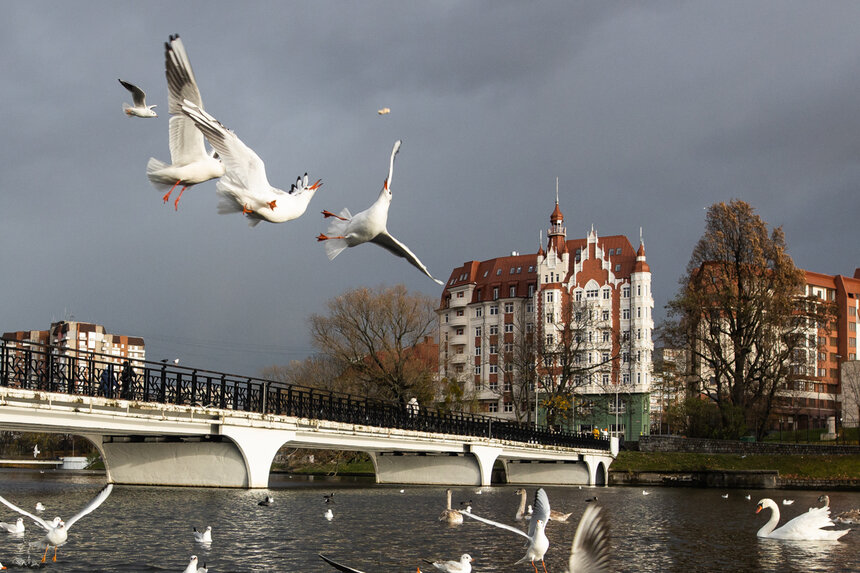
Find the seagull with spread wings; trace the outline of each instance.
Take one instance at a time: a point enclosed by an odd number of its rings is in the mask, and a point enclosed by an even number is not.
[[[369,242],[377,245],[406,260],[439,285],[444,283],[432,276],[426,267],[409,248],[390,234],[387,229],[388,213],[392,198],[391,184],[392,184],[394,161],[402,142],[398,140],[394,145],[390,159],[389,174],[377,199],[369,208],[353,216],[347,208],[343,209],[339,215],[326,211],[322,211],[323,217],[333,219],[326,234],[320,234],[316,240],[326,242],[325,247],[328,258],[332,260],[345,249]]]
[[[280,223],[294,220],[303,214],[316,191],[322,186],[321,179],[309,186],[307,173],[298,179],[288,192],[271,186],[267,177],[264,163],[257,154],[215,118],[190,101],[185,101],[181,110],[196,126],[222,158],[226,171],[215,186],[222,199],[218,206],[219,214],[241,212],[249,217],[251,227],[264,220],[273,223]]]
[[[113,484],[107,484],[86,507],[72,517],[67,522],[57,519],[52,522],[47,522],[41,518],[22,509],[6,500],[6,499],[0,496],[0,502],[15,511],[34,520],[35,523],[45,529],[47,532],[41,542],[45,547],[45,553],[41,561],[45,563],[48,550],[52,545],[55,550],[53,559],[56,563],[56,556],[58,547],[66,543],[68,536],[68,531],[76,522],[96,509],[108,498],[113,488]]]
[[[183,101],[189,101],[199,108],[203,107],[201,95],[184,46],[178,35],[171,35],[165,46],[165,71],[168,87],[168,109],[171,115],[169,122],[169,143],[171,158],[171,165],[151,157],[147,166],[147,177],[156,188],[167,191],[163,198],[166,203],[174,189],[181,184],[182,187],[174,202],[175,210],[183,193],[188,187],[221,177],[225,170],[224,166],[214,153],[207,152],[203,135],[189,118],[182,113]]]
[[[152,110],[157,105],[147,105],[145,92],[137,86],[121,79],[117,80],[132,94],[134,106],[123,102],[123,109],[127,116],[134,116],[142,118],[154,118],[158,115]]]

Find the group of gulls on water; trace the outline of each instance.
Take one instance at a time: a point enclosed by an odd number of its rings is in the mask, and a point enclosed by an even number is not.
[[[216,189],[221,198],[217,209],[220,214],[241,213],[247,217],[252,227],[261,222],[281,223],[293,220],[304,214],[311,199],[322,184],[321,179],[310,184],[307,173],[297,178],[288,191],[273,187],[268,181],[264,163],[252,149],[204,109],[200,92],[187,54],[179,35],[171,35],[165,45],[165,69],[168,91],[170,164],[151,157],[146,168],[147,177],[155,187],[165,192],[162,199],[166,203],[176,188],[181,187],[173,202],[176,209],[185,190],[195,185],[217,178]],[[337,214],[327,210],[322,211],[324,218],[331,219],[327,232],[318,235],[317,240],[325,243],[326,254],[331,261],[345,249],[365,243],[373,243],[406,260],[438,284],[444,284],[432,276],[426,267],[410,249],[387,231],[388,212],[391,203],[394,162],[401,146],[399,139],[394,144],[390,157],[388,175],[376,200],[368,209],[353,215],[345,208]],[[134,105],[122,104],[126,115],[142,118],[156,118],[155,105],[147,105],[144,90],[120,78],[120,83],[132,93]],[[390,108],[383,108],[377,113],[384,115],[390,113]],[[207,151],[205,141],[210,143],[211,151]]]

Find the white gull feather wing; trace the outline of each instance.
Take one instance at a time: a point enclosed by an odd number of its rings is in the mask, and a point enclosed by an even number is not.
[[[111,483],[106,485],[86,507],[65,522],[65,526],[66,530],[70,529],[76,522],[96,509],[108,498],[111,493],[114,485]]]
[[[445,284],[432,276],[426,267],[408,247],[392,236],[387,231],[379,234],[369,241],[387,250],[395,255],[406,259],[411,264],[417,268],[430,278],[440,285]]]

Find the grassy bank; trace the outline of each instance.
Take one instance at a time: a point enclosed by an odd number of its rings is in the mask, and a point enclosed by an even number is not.
[[[753,455],[686,453],[658,453],[621,451],[611,466],[611,471],[691,471],[714,470],[778,470],[780,477],[802,479],[860,479],[860,456],[814,455],[781,456],[775,455]]]

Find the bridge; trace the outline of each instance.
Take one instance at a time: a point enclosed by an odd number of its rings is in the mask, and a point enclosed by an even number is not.
[[[417,412],[399,404],[250,377],[136,360],[121,366],[115,357],[28,342],[3,340],[0,344],[0,430],[76,434],[94,443],[104,461],[108,482],[121,484],[258,488],[267,488],[272,463],[280,447],[366,451],[373,461],[377,483],[490,486],[494,468],[503,470],[506,483],[606,485],[609,466],[618,453],[618,441],[551,430],[469,413],[447,412],[421,407]]]

